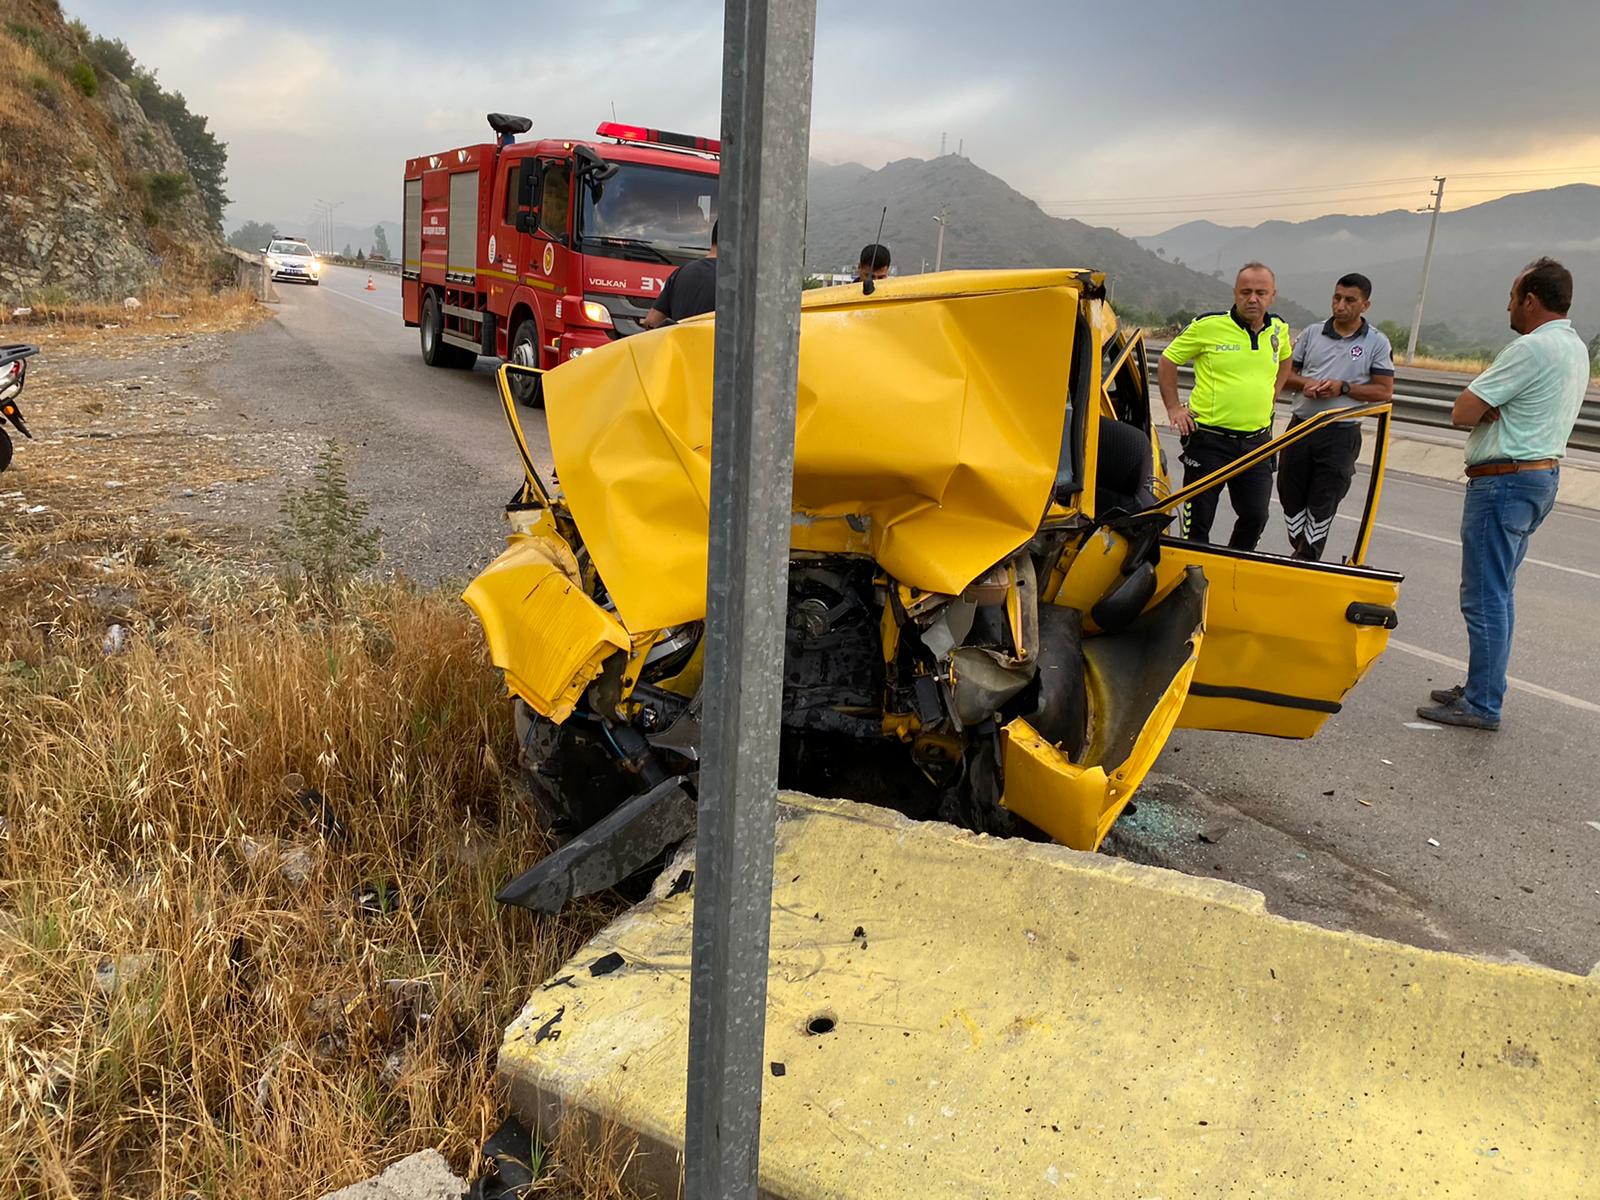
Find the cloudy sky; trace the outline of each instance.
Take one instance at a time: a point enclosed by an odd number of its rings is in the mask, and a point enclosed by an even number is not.
[[[1451,209],[1531,187],[1600,179],[1600,3],[1573,0],[1511,6],[1502,0],[1284,0],[1274,5],[1148,0],[1129,6],[1068,0],[819,0],[812,154],[877,167],[894,158],[936,156],[942,140],[1057,213],[1139,234],[1202,218],[1233,224],[1423,205],[1432,174],[1448,174]],[[230,227],[245,219],[302,221],[317,198],[339,203],[338,221],[398,219],[402,159],[489,138],[482,114],[492,109],[532,116],[536,136],[583,136],[614,111],[621,120],[713,136],[719,125],[721,4],[683,0],[584,0],[492,6],[471,1],[151,0],[63,0],[63,8],[99,34],[121,38],[230,145]]]

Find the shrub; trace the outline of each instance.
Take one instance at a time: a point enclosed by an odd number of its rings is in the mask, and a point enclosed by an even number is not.
[[[66,49],[57,39],[43,29],[18,21],[8,21],[5,25],[6,32],[16,41],[27,48],[52,70],[59,74],[65,74],[70,64],[70,59]]]
[[[72,66],[69,75],[71,81],[80,93],[88,97],[94,97],[99,91],[99,79],[94,69],[88,62],[81,60]]]
[[[96,37],[85,43],[84,52],[89,61],[98,69],[121,80],[127,80],[133,75],[136,64],[133,54],[121,40]]]
[[[381,530],[365,528],[369,505],[350,494],[339,445],[331,440],[325,443],[313,468],[311,483],[305,488],[288,488],[281,503],[281,524],[273,541],[286,563],[320,597],[331,600],[359,574],[378,563]]]
[[[40,105],[52,112],[58,111],[61,95],[61,89],[57,80],[49,75],[35,74],[28,78],[28,85]]]
[[[188,192],[192,185],[188,176],[181,172],[149,172],[142,177],[141,182],[151,204],[157,211],[168,209]]]

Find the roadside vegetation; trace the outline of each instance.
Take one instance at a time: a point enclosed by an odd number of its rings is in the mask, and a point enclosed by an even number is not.
[[[532,985],[577,948],[607,914],[599,905],[555,921],[495,906],[492,892],[546,847],[518,781],[503,687],[467,610],[452,593],[369,576],[373,534],[330,446],[305,487],[288,490],[277,538],[188,530],[159,515],[158,498],[180,470],[222,470],[212,442],[129,438],[115,450],[122,487],[112,494],[86,473],[86,452],[41,443],[0,480],[0,1196],[317,1197],[428,1146],[441,1149],[464,1176],[506,1111],[492,1078],[501,1033]],[[544,1159],[546,1195],[622,1196],[609,1160],[556,1146]],[[38,371],[28,393],[56,408],[50,375]],[[98,357],[114,335],[82,326]],[[73,419],[114,424],[85,400]]]

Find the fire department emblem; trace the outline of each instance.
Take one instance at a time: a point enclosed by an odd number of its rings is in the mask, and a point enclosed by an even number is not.
[[[491,263],[495,262],[497,258],[496,249],[496,239],[494,235],[491,235],[488,243],[488,258]]]
[[[554,245],[547,242],[544,248],[542,260],[542,270],[545,275],[550,275],[553,271],[555,258]]]

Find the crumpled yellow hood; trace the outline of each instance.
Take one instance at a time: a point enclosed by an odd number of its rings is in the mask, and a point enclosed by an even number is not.
[[[1081,273],[1066,271],[950,272],[882,282],[869,298],[856,286],[813,290],[803,296],[793,502],[797,526],[835,519],[897,581],[929,591],[956,593],[1035,534],[1057,471]],[[639,633],[705,616],[714,321],[709,317],[624,339],[563,366],[545,378],[547,418],[557,475],[588,549],[626,628]]]

